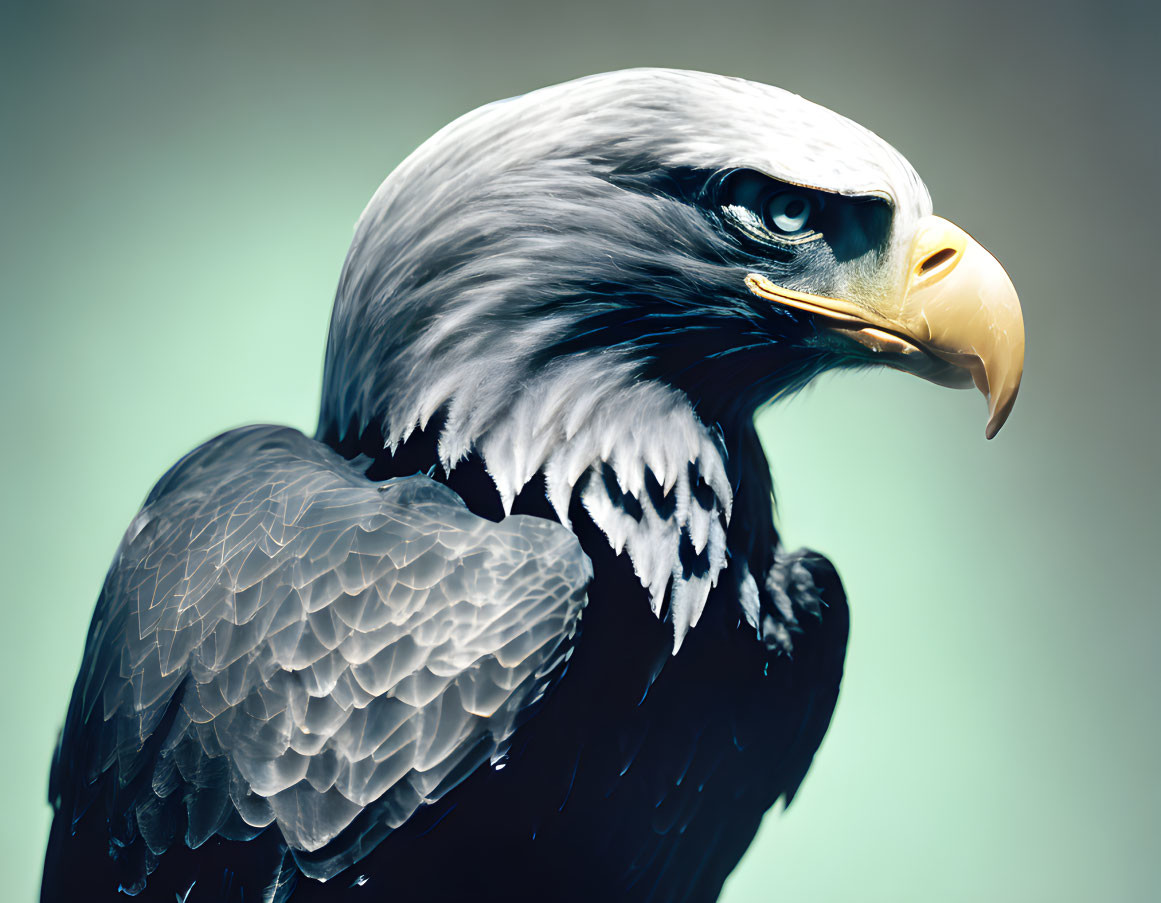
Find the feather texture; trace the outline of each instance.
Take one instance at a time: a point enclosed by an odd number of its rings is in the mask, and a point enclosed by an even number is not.
[[[551,521],[517,516],[495,524],[472,515],[453,492],[421,475],[373,485],[334,453],[289,428],[257,427],[225,434],[185,458],[155,489],[121,546],[100,599],[62,746],[73,752],[55,763],[54,783],[68,793],[77,816],[89,807],[93,791],[112,790],[127,821],[112,839],[126,847],[142,841],[154,859],[177,841],[195,849],[212,836],[251,836],[273,823],[306,875],[327,879],[360,857],[419,808],[446,792],[471,770],[499,753],[522,717],[561,676],[583,609],[590,567],[571,533]],[[284,863],[269,890],[275,900],[286,896]],[[343,832],[366,812],[358,830]]]

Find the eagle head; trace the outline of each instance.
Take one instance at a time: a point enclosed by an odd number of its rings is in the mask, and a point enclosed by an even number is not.
[[[731,435],[750,428],[757,406],[800,388],[826,369],[887,365],[948,386],[976,386],[989,398],[988,438],[1001,427],[1017,395],[1023,364],[1023,326],[1017,296],[1001,265],[965,232],[933,214],[927,189],[905,158],[872,132],[792,93],[739,79],[686,71],[641,69],[592,76],[485,106],[448,125],[416,150],[383,183],[362,215],[340,280],[328,346],[319,432],[335,444],[360,435],[390,449],[438,422],[440,462],[448,472],[469,454],[481,456],[507,509],[536,473],[545,476],[548,497],[565,523],[572,494],[584,491],[586,473],[615,477],[616,492],[642,493],[653,479],[663,491],[692,492],[704,481],[728,521],[737,477],[723,461]],[[633,560],[656,598],[670,576],[667,564]],[[633,526],[601,525],[614,545],[633,545]],[[724,559],[709,527],[697,537]]]
[[[887,143],[852,121],[786,91],[738,79],[687,71],[642,69],[596,75],[485,106],[456,120],[425,143],[384,182],[362,215],[338,290],[328,354],[322,421],[342,431],[380,417],[393,426],[469,396],[484,422],[532,375],[565,359],[597,352],[683,391],[708,418],[753,407],[831,368],[884,364],[954,387],[975,384],[989,399],[988,437],[998,432],[1016,397],[1022,369],[1024,327],[1014,289],[999,263],[962,230],[932,214],[928,191],[907,161]]]

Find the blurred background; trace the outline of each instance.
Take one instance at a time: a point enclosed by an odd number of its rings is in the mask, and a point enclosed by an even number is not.
[[[355,219],[380,181],[412,149],[451,118],[491,100],[596,71],[651,64],[709,70],[784,86],[861,122],[900,148],[926,180],[940,214],[959,223],[1001,258],[1021,293],[1028,334],[1026,381],[1011,420],[995,442],[984,442],[984,400],[889,372],[831,378],[761,416],[787,539],[823,550],[840,567],[854,618],[846,676],[834,722],[794,807],[771,815],[726,889],[725,901],[1139,901],[1161,898],[1161,693],[1158,503],[1161,428],[1157,395],[1157,291],[1159,15],[1155,6],[1102,2],[679,2],[495,3],[431,0],[420,4],[4,4],[0,9],[0,397],[3,405],[0,640],[0,863],[7,901],[33,901],[48,827],[47,772],[99,586],[120,536],[155,479],[192,446],[229,427],[262,420],[313,430],[330,302]]]

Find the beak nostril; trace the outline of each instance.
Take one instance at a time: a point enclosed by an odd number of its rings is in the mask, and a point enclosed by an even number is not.
[[[920,265],[918,271],[919,275],[923,275],[931,271],[952,259],[956,254],[955,250],[951,248],[945,247],[928,256]]]

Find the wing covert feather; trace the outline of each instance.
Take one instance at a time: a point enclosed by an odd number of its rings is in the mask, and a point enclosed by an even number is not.
[[[319,879],[334,875],[489,758],[498,754],[524,717],[560,677],[577,631],[591,569],[573,534],[555,522],[517,515],[496,523],[474,516],[451,490],[421,475],[375,484],[324,446],[289,428],[255,427],[224,434],[186,457],[158,483],[121,544],[97,606],[53,777],[53,798],[79,816],[103,796],[115,845],[144,842],[146,869],[175,841],[196,847],[212,836],[248,837],[275,823],[303,871]]]

